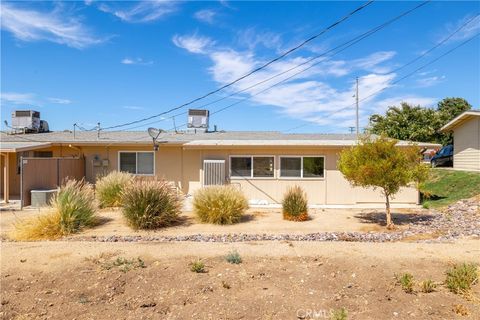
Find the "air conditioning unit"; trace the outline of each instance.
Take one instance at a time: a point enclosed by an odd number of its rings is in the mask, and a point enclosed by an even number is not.
[[[189,109],[188,114],[188,122],[187,127],[190,129],[200,129],[204,131],[207,131],[209,126],[209,110],[191,109]]]
[[[16,110],[12,112],[12,129],[27,132],[49,132],[49,127],[47,122],[43,120],[40,120],[40,112],[32,110]]]

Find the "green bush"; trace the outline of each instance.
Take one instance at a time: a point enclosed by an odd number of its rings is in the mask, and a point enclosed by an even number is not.
[[[477,282],[479,277],[478,270],[478,266],[473,263],[465,263],[461,264],[456,264],[446,272],[446,279],[445,283],[448,289],[454,293],[458,294],[468,292],[471,288],[471,286]]]
[[[122,193],[121,202],[123,214],[131,227],[135,229],[153,229],[171,225],[172,223],[176,221],[181,210],[181,199],[177,194],[176,190],[168,183],[164,181],[151,181],[137,180],[126,186]]]
[[[15,229],[11,237],[17,240],[27,240],[54,239],[80,231],[82,228],[92,226],[97,222],[96,213],[96,203],[92,186],[84,181],[69,180],[60,187],[58,193],[52,200],[50,204],[49,212],[43,215],[25,220],[15,224]]]
[[[193,202],[194,212],[202,222],[217,224],[233,224],[239,222],[242,216],[248,207],[248,201],[242,192],[231,186],[210,186],[198,190],[195,192]]]
[[[302,188],[298,186],[295,186],[288,189],[288,190],[284,196],[282,203],[282,210],[284,220],[299,221],[304,221],[308,220],[308,203],[306,194]]]
[[[226,261],[232,264],[240,264],[242,261],[242,259],[239,253],[235,250],[232,251],[225,256]]]
[[[96,195],[99,201],[101,207],[116,207],[120,206],[121,202],[121,193],[124,188],[133,181],[133,176],[128,173],[116,171],[109,172],[109,174],[98,179],[96,183]]]

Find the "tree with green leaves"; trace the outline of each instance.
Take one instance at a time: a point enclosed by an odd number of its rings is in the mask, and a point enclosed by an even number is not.
[[[421,163],[421,156],[418,147],[414,145],[404,146],[397,146],[397,140],[381,137],[374,139],[368,136],[360,140],[359,144],[351,148],[343,150],[340,154],[338,165],[339,169],[347,180],[354,186],[361,187],[371,187],[375,189],[381,189],[386,201],[386,223],[388,229],[393,229],[394,225],[391,215],[390,200],[400,189],[413,183],[419,184],[428,178],[429,167]]]
[[[471,105],[463,98],[446,98],[439,102],[436,109],[423,107],[418,105],[414,106],[403,102],[398,106],[390,106],[384,115],[375,114],[371,116],[368,131],[373,134],[384,135],[394,139],[427,142],[436,142],[444,145],[451,144],[453,140],[452,134],[439,132],[440,128],[454,118],[463,112],[471,109]]]
[[[385,135],[394,139],[416,141],[432,141],[436,133],[438,126],[438,121],[435,110],[418,106],[413,106],[407,103],[402,102],[400,107],[393,106],[389,108],[384,116],[375,114],[370,117],[370,132],[379,135]]]
[[[440,127],[444,125],[462,113],[471,109],[472,107],[465,99],[461,98],[455,98],[446,98],[439,102],[437,106],[437,115],[439,119]],[[443,133],[437,131],[436,141],[444,145],[453,144],[453,133],[449,132]]]

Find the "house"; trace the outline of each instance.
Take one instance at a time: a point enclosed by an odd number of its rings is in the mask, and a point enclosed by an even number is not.
[[[84,176],[87,181],[94,183],[97,176],[113,170],[127,171],[139,176],[164,178],[172,183],[185,194],[192,195],[194,191],[206,185],[230,183],[243,190],[252,203],[263,204],[279,204],[287,188],[297,184],[305,189],[310,204],[328,206],[345,205],[352,206],[383,205],[384,199],[379,190],[352,187],[337,168],[338,155],[340,151],[358,143],[354,134],[285,134],[277,132],[237,132],[188,130],[184,132],[164,132],[159,135],[155,149],[151,138],[147,132],[131,131],[103,132],[89,131],[73,132],[69,131],[10,135],[1,133],[2,173],[2,192],[7,189],[9,197],[18,197],[22,194],[27,197],[32,188],[49,188],[66,176]],[[401,190],[392,202],[397,205],[412,205],[418,202],[418,191],[412,186]],[[418,143],[423,148],[435,148],[440,145],[426,143]],[[54,177],[49,185],[41,185],[48,177]],[[408,142],[399,140],[398,147],[407,146]]]
[[[463,113],[456,117],[445,125],[440,130],[443,132],[453,132],[454,147],[453,164],[453,168],[461,170],[480,171],[480,110],[471,110]]]

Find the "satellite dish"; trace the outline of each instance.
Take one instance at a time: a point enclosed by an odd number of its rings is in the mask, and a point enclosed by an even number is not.
[[[162,132],[166,132],[164,130],[151,127],[149,128],[148,129],[148,133],[154,140],[158,138],[158,137]]]

